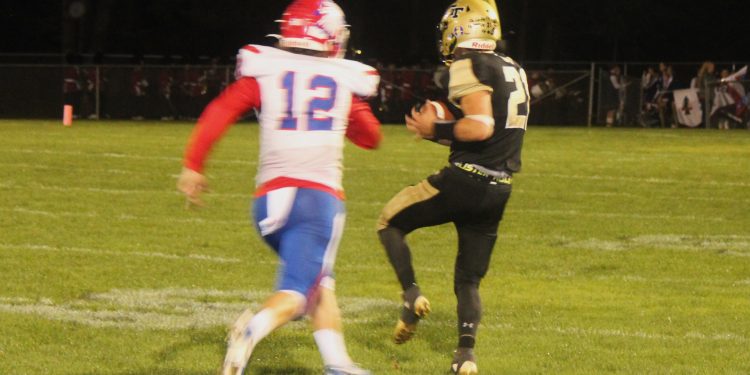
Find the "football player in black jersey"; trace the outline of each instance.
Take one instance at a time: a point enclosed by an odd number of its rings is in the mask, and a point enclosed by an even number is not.
[[[405,188],[390,200],[384,208],[378,221],[378,233],[403,290],[404,304],[394,334],[394,341],[399,344],[407,341],[414,335],[418,322],[430,312],[430,305],[419,289],[405,237],[415,229],[452,222],[458,234],[458,248],[454,273],[454,292],[457,298],[458,342],[451,369],[456,375],[478,374],[476,361],[473,350],[482,312],[479,285],[487,271],[497,236],[498,227],[511,192],[512,177],[521,167],[521,150],[529,112],[529,96],[526,75],[523,69],[510,58],[495,51],[501,36],[499,16],[493,0],[457,0],[447,10],[440,23],[440,51],[449,69],[442,80],[456,120],[439,120],[433,105],[416,106],[406,118],[407,128],[421,137],[450,147],[449,166],[415,185]]]

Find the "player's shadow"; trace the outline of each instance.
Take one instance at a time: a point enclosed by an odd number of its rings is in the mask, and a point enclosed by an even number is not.
[[[446,358],[445,368],[447,373],[454,348],[456,332],[453,323],[446,327],[432,323],[429,321],[450,322],[456,321],[455,314],[444,311],[433,311],[418,328],[416,335],[411,342],[401,345],[395,344],[392,339],[393,330],[399,315],[399,307],[397,306],[390,310],[378,311],[374,316],[370,316],[366,323],[361,323],[357,330],[347,331],[347,342],[367,342],[368,350],[379,353],[380,361],[388,361],[388,367],[397,373],[400,373],[402,364],[407,362],[418,363],[431,355],[424,351]],[[380,339],[372,340],[372,334]],[[415,350],[418,346],[419,350]],[[442,370],[439,374],[443,374]]]
[[[153,353],[152,357],[153,363],[167,363],[178,360],[181,354],[195,346],[209,345],[216,346],[216,367],[210,370],[187,370],[179,368],[165,368],[165,366],[155,366],[151,368],[143,368],[112,373],[116,375],[214,375],[220,373],[221,362],[227,345],[222,338],[222,333],[215,330],[192,331],[188,339],[168,345]],[[322,363],[318,369],[311,369],[309,364],[286,356],[283,364],[277,363],[273,368],[251,359],[248,367],[245,371],[244,375],[319,375],[322,371]],[[299,343],[294,337],[275,337],[278,346],[292,348]],[[99,371],[83,372],[79,375],[100,375]],[[266,355],[265,350],[261,347],[257,354],[261,356]]]
[[[273,368],[257,367],[252,370],[245,373],[248,375],[312,375],[319,375],[322,371],[322,369],[318,370],[313,370],[305,368],[297,367]]]
[[[218,372],[219,370],[212,372],[189,371],[174,369],[141,369],[120,373],[116,373],[116,375],[207,375],[211,374],[212,375]],[[89,372],[83,373],[80,375],[97,375],[101,374],[100,370],[95,372]]]
[[[255,366],[246,370],[244,375],[319,375],[323,369],[314,370],[307,368],[300,364],[298,365],[289,363],[279,369],[279,367],[271,368],[263,366]],[[221,371],[218,366],[210,371],[205,371],[177,369],[154,368],[152,369],[141,369],[116,373],[116,375],[212,375],[217,374]],[[98,375],[102,373],[98,371],[81,373],[80,375]]]
[[[323,369],[313,370],[292,364],[289,364],[281,368],[270,368],[262,366],[256,366],[245,371],[245,375],[319,375]],[[146,369],[142,369],[117,373],[115,375],[212,375],[220,373],[219,367],[208,371],[199,371],[195,370],[187,371],[183,369],[166,369],[162,368]],[[86,372],[79,375],[98,375],[102,373],[97,371],[95,372]]]

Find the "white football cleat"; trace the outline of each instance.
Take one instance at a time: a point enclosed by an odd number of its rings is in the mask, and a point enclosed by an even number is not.
[[[228,336],[228,346],[227,351],[221,371],[221,375],[242,375],[254,348],[254,343],[252,342],[251,333],[247,326],[253,315],[250,310],[245,310],[233,325]]]

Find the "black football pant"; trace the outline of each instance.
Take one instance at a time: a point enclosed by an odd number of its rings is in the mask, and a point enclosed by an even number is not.
[[[458,252],[456,258],[454,276],[454,292],[457,298],[457,305],[459,333],[459,347],[473,347],[476,330],[481,319],[481,302],[478,291],[479,284],[486,274],[497,237],[498,226],[511,192],[511,185],[498,183],[451,166],[444,169],[416,185],[405,188],[390,200],[384,208],[378,223],[379,235],[404,291],[417,283],[411,261],[411,253],[404,237],[415,229],[452,222],[458,233]]]

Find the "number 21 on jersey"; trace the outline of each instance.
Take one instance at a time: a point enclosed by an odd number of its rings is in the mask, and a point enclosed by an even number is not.
[[[283,113],[284,117],[280,118],[280,130],[296,130],[323,131],[332,130],[333,124],[333,118],[331,112],[336,104],[337,84],[333,78],[325,75],[316,75],[308,79],[303,79],[302,75],[298,76],[297,72],[290,71],[283,74],[281,81],[281,87],[285,94],[283,98],[285,100]],[[296,105],[303,105],[297,109]]]
[[[516,87],[510,94],[508,100],[507,119],[506,128],[515,128],[526,129],[528,120],[529,108],[529,92],[526,73],[523,69],[512,66],[503,66],[503,72],[506,82],[513,83]]]

